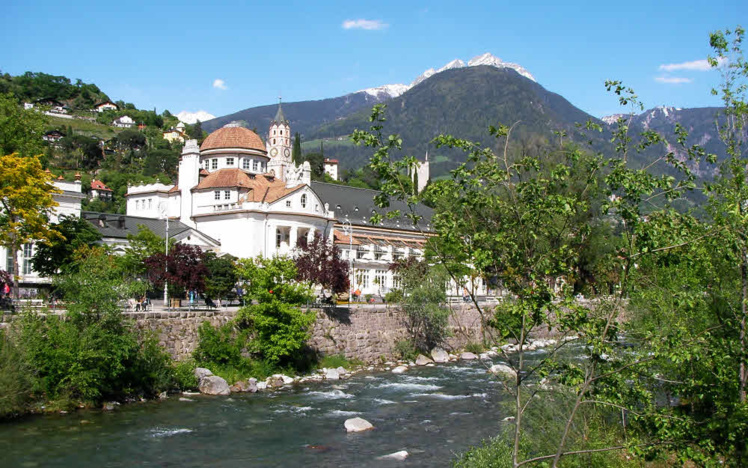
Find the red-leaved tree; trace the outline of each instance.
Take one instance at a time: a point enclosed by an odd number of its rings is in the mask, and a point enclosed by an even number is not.
[[[324,288],[329,289],[334,293],[340,293],[348,291],[349,285],[349,264],[341,258],[340,250],[317,233],[310,243],[305,238],[301,239],[298,247],[300,252],[295,261],[298,272],[298,279],[321,285]]]
[[[149,281],[157,288],[162,288],[165,281],[169,283],[169,288],[175,296],[189,290],[194,290],[198,292],[203,292],[205,288],[204,281],[209,272],[204,262],[204,255],[198,247],[176,243],[172,248],[168,256],[162,253],[156,254],[146,258],[144,262],[147,268]]]

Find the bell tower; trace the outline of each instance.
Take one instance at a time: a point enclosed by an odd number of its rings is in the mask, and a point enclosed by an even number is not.
[[[279,97],[279,103],[276,115],[270,125],[267,140],[267,147],[268,155],[272,160],[277,160],[287,166],[292,163],[291,156],[291,146],[292,148],[290,126],[288,121],[283,114],[281,101]],[[283,177],[280,173],[275,175]]]

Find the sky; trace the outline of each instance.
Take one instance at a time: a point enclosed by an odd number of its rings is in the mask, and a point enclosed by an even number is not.
[[[466,61],[485,52],[524,66],[544,88],[559,94],[584,111],[598,117],[624,111],[604,86],[605,79],[621,80],[634,89],[647,108],[656,106],[697,107],[720,105],[708,91],[719,83],[719,72],[703,66],[709,51],[709,32],[748,25],[748,0],[679,1],[661,0],[615,2],[595,1],[424,1],[416,0],[269,2],[129,0],[125,2],[7,0],[0,22],[0,71],[16,75],[32,70],[97,84],[112,99],[135,103],[138,108],[188,112],[205,111],[218,116],[257,106],[285,102],[324,99],[386,84],[411,82],[428,68],[438,68],[456,58]]]

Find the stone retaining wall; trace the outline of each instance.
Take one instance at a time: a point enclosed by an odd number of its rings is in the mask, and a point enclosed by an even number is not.
[[[408,336],[402,312],[395,307],[381,308],[362,306],[354,306],[350,310],[343,308],[316,310],[317,316],[309,343],[313,348],[326,355],[342,354],[351,359],[357,359],[368,362],[391,357],[396,343]],[[203,321],[208,321],[215,326],[220,326],[234,318],[236,312],[226,311],[195,311],[191,312],[136,312],[125,314],[134,319],[138,328],[154,330],[158,335],[160,343],[177,360],[188,358],[197,346],[198,338],[198,328]],[[454,306],[449,326],[452,335],[447,342],[448,347],[462,348],[467,342],[481,342],[481,330],[479,313],[472,305]]]

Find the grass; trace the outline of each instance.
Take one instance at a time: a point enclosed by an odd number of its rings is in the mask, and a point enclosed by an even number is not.
[[[49,116],[49,128],[64,128],[71,127],[76,134],[87,136],[95,136],[107,140],[115,136],[123,130],[109,126],[86,120],[78,119],[69,119]]]
[[[363,365],[362,361],[355,359],[351,360],[347,359],[343,354],[337,354],[339,355],[324,356],[320,359],[317,365],[318,368],[332,368],[343,367],[348,370]]]

